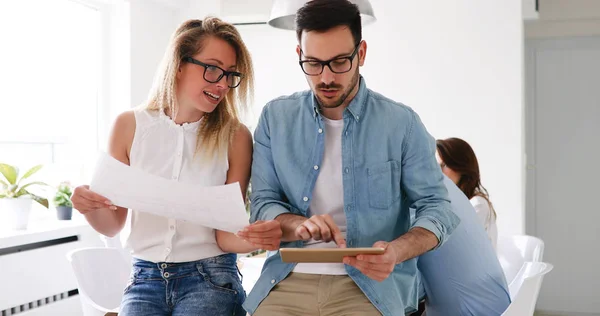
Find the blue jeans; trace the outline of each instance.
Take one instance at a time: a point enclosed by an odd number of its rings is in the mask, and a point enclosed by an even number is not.
[[[155,263],[142,260],[134,259],[130,281],[124,292],[119,316],[165,316],[228,315],[241,316],[247,314],[242,307],[246,294],[242,286],[238,272],[235,254],[227,254],[193,262],[177,263]]]

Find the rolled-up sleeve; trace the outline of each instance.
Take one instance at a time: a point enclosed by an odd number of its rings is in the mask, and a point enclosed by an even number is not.
[[[412,117],[408,129],[407,136],[403,144],[402,175],[401,185],[407,196],[410,207],[415,209],[415,220],[411,228],[420,227],[432,232],[439,239],[436,248],[442,245],[448,238],[460,222],[459,218],[452,212],[447,190],[443,182],[443,175],[435,157],[436,148],[434,139],[428,132],[418,116],[414,111],[409,111]]]
[[[262,220],[272,220],[282,214],[290,212],[290,205],[284,201],[285,199],[281,185],[276,173],[273,156],[271,149],[271,140],[269,131],[268,114],[269,104],[267,104],[263,110],[254,135],[255,141],[253,155],[251,183],[251,202],[250,206],[251,218],[251,222]]]

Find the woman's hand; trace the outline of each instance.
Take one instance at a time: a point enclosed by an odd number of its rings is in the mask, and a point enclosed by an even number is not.
[[[247,226],[241,231],[236,235],[260,249],[267,250],[278,250],[281,242],[282,230],[279,221],[275,220],[271,220],[267,221],[259,221]]]
[[[114,211],[118,208],[113,205],[111,201],[104,197],[90,190],[88,185],[83,185],[75,188],[71,199],[74,208],[84,215],[91,212],[101,209],[109,209]]]

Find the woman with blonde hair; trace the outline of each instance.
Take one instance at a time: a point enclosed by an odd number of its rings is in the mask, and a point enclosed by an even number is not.
[[[251,95],[253,87],[253,74],[250,55],[235,27],[216,18],[210,17],[203,20],[188,20],[178,27],[171,39],[147,102],[137,109],[120,114],[114,124],[109,142],[109,154],[120,161],[149,173],[176,181],[197,185],[210,186],[239,182],[244,198],[249,181],[252,157],[252,138],[250,132],[239,120],[238,113]],[[245,297],[236,266],[236,253],[250,252],[259,249],[275,250],[279,246],[281,230],[277,221],[258,222],[246,228],[249,232],[244,240],[231,233],[215,230],[192,223],[154,215],[138,210],[132,210],[128,221],[128,209],[113,205],[105,198],[89,190],[89,186],[81,186],[75,189],[72,200],[76,209],[80,211],[95,230],[107,236],[114,236],[125,227],[126,247],[131,251],[133,262],[131,280],[125,290],[119,314],[124,316],[139,315],[245,315],[242,305]]]
[[[494,248],[496,248],[497,240],[496,212],[489,198],[489,194],[483,185],[481,184],[479,166],[476,156],[471,146],[465,141],[459,138],[449,138],[442,140],[436,140],[437,150],[437,158],[443,173],[451,179],[469,199],[475,210],[482,225],[483,225]]]

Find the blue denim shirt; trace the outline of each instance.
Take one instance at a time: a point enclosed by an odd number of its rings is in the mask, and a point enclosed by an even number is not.
[[[343,114],[344,128],[342,132],[342,162],[344,206],[347,222],[346,242],[348,247],[370,247],[377,241],[392,241],[407,232],[411,226],[409,207],[416,209],[416,219],[412,227],[422,227],[434,233],[439,239],[439,246],[445,241],[460,221],[451,211],[440,168],[435,159],[435,143],[414,111],[366,88],[365,80],[361,77],[359,91]],[[284,213],[306,216],[319,170],[324,151],[325,130],[315,97],[310,90],[272,100],[264,107],[256,130],[252,170],[251,221],[271,220]],[[382,282],[372,280],[353,267],[345,266],[348,274],[383,315],[403,315],[405,311],[414,310],[418,297],[416,282],[416,259],[411,259],[397,265],[389,277]],[[246,311],[253,313],[272,288],[293,270],[294,264],[282,263],[279,253],[270,253],[263,267],[262,274],[244,304]],[[282,243],[281,247],[303,247],[303,241]]]

